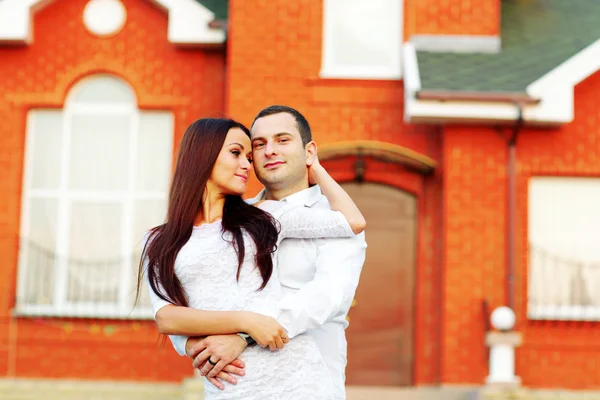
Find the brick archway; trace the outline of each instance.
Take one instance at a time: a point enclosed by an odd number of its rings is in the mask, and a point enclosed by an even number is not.
[[[351,156],[362,157],[368,157],[389,163],[402,165],[407,169],[423,174],[429,174],[436,168],[436,161],[409,148],[390,143],[370,140],[359,140],[357,141],[338,142],[331,144],[327,144],[319,147],[318,153],[320,161],[327,161]]]
[[[347,331],[348,347],[347,385],[364,385],[409,386],[417,383],[421,380],[417,364],[421,359],[417,345],[422,340],[418,335],[420,329],[419,280],[424,268],[419,268],[423,260],[424,243],[431,234],[431,226],[423,226],[422,222],[428,211],[425,197],[428,176],[432,174],[436,166],[435,161],[410,149],[391,144],[372,141],[353,141],[321,146],[318,153],[323,164],[337,181],[341,183],[355,200],[367,218],[368,225],[366,236],[368,245],[366,261],[355,298],[355,304],[349,313],[350,325]]]

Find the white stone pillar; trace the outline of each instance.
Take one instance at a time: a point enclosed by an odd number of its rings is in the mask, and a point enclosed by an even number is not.
[[[515,316],[513,311],[507,307],[499,307],[492,312],[491,319],[491,325],[497,330],[486,333],[486,344],[490,347],[489,362],[489,374],[486,380],[486,385],[499,386],[518,387],[520,384],[520,378],[515,375],[515,348],[519,346],[522,342],[522,337],[520,333],[512,331],[515,323]]]

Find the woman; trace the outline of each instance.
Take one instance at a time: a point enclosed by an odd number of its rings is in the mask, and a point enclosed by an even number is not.
[[[328,371],[314,342],[308,335],[300,335],[289,341],[284,330],[273,317],[278,314],[277,304],[282,295],[273,254],[279,241],[285,237],[333,237],[350,236],[363,230],[365,225],[364,218],[350,198],[315,160],[308,160],[310,183],[318,183],[336,212],[324,209],[290,208],[279,202],[266,201],[257,207],[246,204],[241,197],[245,190],[251,166],[251,143],[249,130],[235,121],[223,119],[200,119],[188,127],[181,142],[177,163],[171,186],[166,223],[152,229],[146,237],[143,262],[138,281],[138,294],[142,277],[146,277],[158,327],[161,333],[193,336],[246,332],[262,346],[249,346],[242,355],[246,365],[246,376],[235,385],[226,384],[224,392],[205,384],[206,399],[332,399],[333,387]],[[277,352],[270,352],[265,346],[283,349]]]

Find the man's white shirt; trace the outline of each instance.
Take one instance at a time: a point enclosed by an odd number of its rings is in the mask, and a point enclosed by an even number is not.
[[[345,370],[347,362],[347,344],[344,330],[348,325],[346,317],[353,300],[366,254],[366,245],[364,232],[352,238],[300,239],[287,238],[282,241],[277,252],[279,276],[284,295],[280,303],[280,313],[277,319],[287,331],[290,338],[306,332],[313,337],[330,372],[341,399],[345,398]],[[289,196],[281,200],[291,205],[320,208],[331,208],[328,201],[317,185]],[[185,356],[185,345],[188,337],[171,335],[171,341],[178,354]],[[264,189],[258,196],[247,201],[251,205],[265,198]]]

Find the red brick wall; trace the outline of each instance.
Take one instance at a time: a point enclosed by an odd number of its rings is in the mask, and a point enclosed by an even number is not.
[[[479,128],[447,127],[444,132],[444,186],[443,190],[444,206],[444,280],[443,303],[444,310],[443,331],[443,370],[442,381],[446,383],[482,383],[487,373],[487,352],[483,345],[485,329],[482,300],[487,298],[492,306],[504,305],[505,237],[506,177],[505,173],[506,157],[506,143],[491,129]]]
[[[562,387],[584,389],[600,389],[600,322],[541,321],[537,322],[525,320],[528,258],[527,251],[527,194],[528,178],[535,176],[579,176],[600,177],[600,99],[598,95],[600,88],[600,71],[596,73],[579,84],[575,89],[575,121],[559,129],[544,131],[527,131],[519,138],[518,149],[518,166],[521,172],[518,182],[518,243],[519,247],[518,260],[517,292],[520,300],[517,304],[520,316],[519,326],[524,335],[524,344],[517,354],[517,372],[527,384],[540,387]]]
[[[137,95],[140,108],[170,109],[175,117],[176,144],[188,124],[199,116],[221,114],[224,109],[224,52],[179,50],[167,41],[167,14],[147,1],[123,0],[128,12],[125,28],[113,38],[99,39],[89,34],[82,24],[82,13],[86,0],[62,0],[52,3],[34,16],[34,43],[27,47],[0,47],[0,115],[3,121],[0,125],[0,163],[2,174],[0,183],[0,253],[0,375],[28,377],[71,377],[101,379],[179,380],[190,373],[190,363],[175,354],[168,342],[164,348],[157,348],[158,335],[153,322],[140,323],[79,320],[72,321],[54,320],[43,322],[9,316],[14,303],[17,260],[26,111],[36,107],[61,107],[70,87],[84,76],[99,72],[105,72],[117,75],[132,85]]]
[[[405,125],[403,121],[403,81],[320,79],[322,35],[322,3],[315,1],[300,3],[278,0],[259,4],[238,0],[230,0],[230,27],[228,49],[226,110],[229,115],[249,125],[260,108],[273,104],[289,104],[301,110],[308,118],[318,143],[325,144],[340,140],[364,139],[384,141],[399,144],[431,157],[437,157],[438,145],[432,138],[431,129]],[[258,186],[253,184],[249,192],[256,191]],[[261,24],[256,24],[255,18],[260,18]]]
[[[494,129],[454,127],[444,131],[444,201],[445,251],[443,346],[443,383],[482,383],[487,373],[487,349],[483,346],[484,324],[480,300],[488,299],[492,308],[506,304],[505,278],[506,270],[506,247],[505,224],[507,201],[506,171],[507,153],[505,142]],[[600,72],[575,87],[575,121],[557,129],[523,129],[518,139],[517,149],[518,171],[517,204],[517,237],[516,296],[517,330],[524,334],[524,344],[517,350],[516,371],[525,386],[548,388],[600,389],[600,325],[596,322],[548,321],[528,321],[526,315],[528,256],[527,251],[527,187],[529,178],[535,176],[600,176],[600,104],[597,94],[600,89]]]
[[[305,2],[301,12],[296,4],[280,0],[264,5],[232,0],[227,111],[232,115],[249,123],[259,108],[274,103],[289,104],[302,110],[312,124],[316,140],[321,143],[352,139],[371,139],[400,144],[432,157],[439,162],[438,174],[443,174],[443,204],[437,205],[442,179],[438,177],[425,179],[426,207],[422,207],[419,243],[421,256],[418,264],[415,361],[415,383],[465,383],[482,384],[487,374],[487,349],[483,344],[485,324],[482,302],[486,298],[491,308],[506,304],[506,172],[507,152],[506,143],[494,128],[470,127],[446,127],[441,138],[434,134],[436,130],[404,125],[402,118],[402,82],[320,79],[322,10],[320,2]],[[519,140],[518,157],[521,174],[519,179],[518,270],[517,283],[518,327],[524,334],[525,345],[518,351],[517,371],[526,386],[579,388],[600,386],[597,351],[593,344],[600,333],[595,323],[533,323],[525,320],[526,256],[526,208],[525,181],[528,174],[598,174],[598,147],[593,133],[599,130],[598,106],[595,94],[600,84],[600,76],[596,76],[577,87],[577,121],[558,130],[533,131],[525,129]],[[439,31],[415,29],[418,33],[497,34],[499,25],[499,3],[481,2],[472,3],[472,13],[466,12],[452,22],[439,24]],[[423,2],[408,2],[406,6],[406,26],[427,26],[427,17],[420,24],[409,25]],[[442,247],[443,273],[436,266],[434,244]],[[439,3],[439,19],[448,22],[443,16],[456,2]],[[569,170],[566,163],[570,160],[578,160]],[[442,208],[444,217],[440,220],[436,207]],[[469,27],[468,31],[457,31],[458,25]],[[402,174],[398,173],[395,182],[402,182]],[[443,234],[435,228],[443,225]],[[258,17],[263,23],[254,24]]]
[[[405,38],[407,39],[414,34],[457,35],[491,35],[495,36],[500,34],[500,0],[405,0]]]
[[[277,102],[297,107],[306,115],[320,144],[353,139],[369,139],[399,144],[435,159],[440,164],[433,177],[420,178],[398,166],[394,168],[372,161],[366,179],[403,188],[420,187],[417,282],[415,320],[415,383],[482,383],[487,373],[487,349],[483,346],[484,324],[481,302],[485,297],[492,307],[506,304],[505,279],[506,144],[493,128],[447,127],[441,136],[436,128],[408,126],[403,123],[403,82],[320,79],[322,10],[320,2],[254,2],[231,0],[226,90],[224,94],[224,57],[220,52],[181,51],[166,41],[167,16],[147,1],[122,0],[128,9],[128,22],[123,31],[111,39],[96,39],[85,31],[80,19],[85,0],[57,1],[35,15],[35,43],[28,47],[0,48],[0,117],[0,163],[3,173],[0,183],[0,247],[0,375],[66,377],[109,379],[177,380],[189,374],[189,361],[176,357],[168,342],[163,349],[156,346],[157,335],[153,323],[65,320],[42,321],[10,318],[9,312],[14,304],[26,110],[40,106],[61,107],[70,86],[87,74],[106,71],[122,77],[135,88],[141,108],[166,108],[175,113],[177,140],[189,122],[201,115],[213,115],[224,111],[248,124],[260,108]],[[526,321],[525,314],[527,257],[526,250],[527,178],[534,175],[600,175],[598,135],[600,129],[599,106],[596,93],[600,87],[600,74],[596,74],[576,88],[576,122],[555,130],[533,131],[526,128],[519,137],[517,312],[519,329],[524,335],[524,345],[517,352],[517,371],[526,386],[583,388],[600,386],[598,339],[600,334],[597,323]],[[406,29],[429,34],[413,21],[419,2],[406,3]],[[335,163],[337,179],[349,180],[350,163]],[[490,28],[475,29],[468,34],[494,34]],[[250,191],[255,193],[259,185],[254,181]]]
[[[401,81],[381,81],[320,79],[322,28],[322,3],[316,1],[294,2],[278,0],[268,2],[250,2],[242,0],[230,0],[230,28],[228,49],[227,114],[249,124],[260,109],[271,104],[286,104],[298,109],[309,119],[316,141],[321,145],[338,141],[358,139],[383,141],[407,147],[437,160],[441,159],[439,136],[435,128],[408,126],[403,123],[403,85]],[[438,306],[439,300],[440,252],[436,247],[439,237],[441,205],[441,176],[417,178],[424,183],[420,201],[419,234],[415,321],[415,384],[435,383],[439,372],[438,358],[439,354]],[[414,173],[408,174],[401,169],[370,162],[366,178],[371,181],[382,182],[401,188],[411,187]],[[350,161],[332,164],[334,176],[341,181],[352,178]],[[259,187],[254,179],[249,189],[249,194],[255,194]]]

